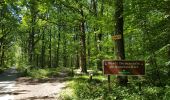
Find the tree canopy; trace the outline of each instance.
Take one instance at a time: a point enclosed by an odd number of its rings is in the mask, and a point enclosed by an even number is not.
[[[118,59],[119,51],[124,53],[121,59],[134,60],[144,60],[146,63],[146,77],[150,79],[151,83],[155,81],[155,84],[159,84],[170,75],[170,9],[170,0],[1,0],[0,3],[0,70],[15,65],[17,68],[22,70],[38,68],[55,68],[60,67],[75,68],[81,68],[81,72],[87,73],[87,69],[102,70],[102,61],[106,59]],[[120,47],[120,42],[116,42],[112,39],[112,35],[121,34],[123,35],[124,48]],[[115,17],[118,13],[120,16]],[[122,14],[120,9],[122,6]],[[123,26],[120,28],[120,23]],[[120,22],[120,17],[122,18]]]

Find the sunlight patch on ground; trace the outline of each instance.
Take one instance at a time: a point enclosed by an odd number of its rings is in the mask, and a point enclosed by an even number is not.
[[[0,82],[0,88],[1,86],[0,91],[0,100],[13,100],[14,98],[12,94],[12,91],[14,91],[15,81],[4,81]]]

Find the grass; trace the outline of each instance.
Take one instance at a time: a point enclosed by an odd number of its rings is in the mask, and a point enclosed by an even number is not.
[[[115,80],[116,80],[114,76],[112,76],[111,88],[109,91],[108,88],[107,77],[101,74],[93,77],[92,81],[89,80],[89,76],[87,75],[76,76],[70,81],[68,85],[69,89],[64,90],[64,91],[61,95],[62,99],[60,100],[153,100],[151,99],[160,100],[170,100],[170,87],[168,86],[160,87],[152,85],[146,83],[142,83],[142,89],[143,90],[139,91],[139,87],[138,85],[139,81],[134,81],[131,79],[129,80],[130,82],[127,87],[123,87],[116,84]],[[73,92],[68,92],[71,90]],[[70,94],[67,94],[68,93]]]
[[[69,77],[72,73],[71,70],[67,68],[61,67],[63,68],[59,67],[56,67],[58,68],[45,68],[41,69],[43,68],[36,69],[24,70],[25,71],[21,70],[20,73],[21,71],[20,75],[21,74],[20,76],[25,76],[37,79],[42,79],[55,77],[60,76],[62,76],[61,73],[64,73],[68,75]]]
[[[71,85],[73,81],[69,81],[68,83],[67,81],[67,85],[68,87],[65,89],[61,91],[63,92],[61,92],[57,95],[57,99],[60,100],[78,100],[78,98],[74,93],[74,88],[73,90],[70,86]]]

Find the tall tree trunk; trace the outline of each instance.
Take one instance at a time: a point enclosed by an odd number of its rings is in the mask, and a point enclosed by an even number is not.
[[[35,31],[34,24],[31,29],[31,31],[29,35],[29,63],[32,67],[33,63],[33,62],[34,48],[34,36],[35,32],[34,34]],[[32,20],[34,21],[34,17]]]
[[[103,17],[104,7],[104,0],[102,0],[101,5],[101,11],[100,14],[101,12],[101,17]],[[102,34],[103,30],[102,32],[102,27],[100,27],[101,30],[99,34],[98,35],[98,39],[101,43],[102,38]],[[99,51],[102,51],[102,48],[99,44]]]
[[[81,47],[80,55],[81,57],[81,72],[87,73],[86,62],[86,40],[85,27],[84,13],[83,11],[82,4],[80,7],[81,11],[81,15],[82,19],[80,25],[81,34],[80,35],[80,41],[81,45],[80,43]]]
[[[3,57],[3,40],[4,42],[3,35],[0,39],[0,67],[4,65],[2,65],[3,60],[2,55]],[[3,7],[4,9],[4,4],[5,4],[4,0],[2,0],[1,4],[2,2],[2,8],[0,11],[0,17],[2,17],[3,19],[4,13],[5,8],[4,10]],[[4,33],[4,26],[1,22],[0,24],[2,36]],[[0,19],[0,21],[1,21],[1,20]]]
[[[4,65],[4,61],[5,51],[5,47],[2,43],[2,47],[1,56],[1,60],[0,65],[3,66]]]
[[[170,44],[168,47],[168,55],[167,53],[169,61],[170,61]]]
[[[42,42],[41,55],[41,67],[44,68],[45,66],[45,29],[44,27],[42,34]]]
[[[76,55],[75,54],[76,58],[76,60],[75,63],[76,61],[75,65],[77,66],[74,66],[78,69],[80,66],[80,57],[79,52],[80,50],[79,45],[76,45],[76,51],[75,49]],[[78,34],[75,34],[74,43],[79,42]],[[76,29],[75,32],[77,31]]]
[[[90,32],[88,32],[87,40],[88,50],[87,48],[88,61],[88,67],[90,67],[91,61],[90,59],[91,53],[90,40],[91,40],[90,37]]]
[[[34,58],[33,60],[34,54],[34,42],[35,28],[36,18],[36,14],[35,1],[33,0],[30,1],[31,9],[30,7],[31,15],[31,30],[29,34],[29,45],[28,49],[29,57],[29,64],[32,66],[34,66],[34,60],[33,62]]]
[[[56,51],[57,52],[57,55],[56,55],[56,67],[59,67],[59,60],[61,60],[59,59],[59,53],[60,53],[61,29],[62,28],[61,25],[62,24],[61,19],[58,20],[58,26],[57,26],[58,27],[58,43],[57,43],[57,51]],[[62,6],[60,5],[57,8],[58,10],[57,11],[60,14],[62,10]],[[59,17],[60,18],[60,17]]]
[[[76,54],[76,68],[79,68],[80,64],[80,60],[79,62],[80,58],[79,53],[77,49]]]
[[[67,65],[67,54],[66,51],[67,53],[66,48],[67,50],[66,44],[67,46],[66,41],[66,36],[67,35],[63,34],[63,43],[64,41],[63,48],[63,66],[66,67]]]
[[[3,51],[4,45],[3,47],[4,43],[3,45],[3,39],[4,41],[3,36],[0,40],[0,66],[4,66],[2,65],[3,61],[3,52],[4,50]],[[2,35],[3,33],[3,27],[2,29]]]
[[[39,67],[39,54],[36,54],[36,66]]]
[[[100,43],[101,43],[102,39],[102,34],[103,30],[102,32],[102,27],[100,27],[100,33],[98,35],[98,53],[101,53],[102,49],[102,47]],[[100,56],[98,56],[99,61],[98,62],[98,69],[102,70],[102,66],[101,68],[102,64],[102,57]],[[100,11],[101,14],[101,18],[103,16],[104,8],[104,0],[102,0],[101,5],[101,13]]]
[[[115,34],[113,35],[121,35],[121,39],[115,40],[116,54],[117,59],[122,60],[126,59],[125,58],[124,42],[123,33],[123,24],[124,26],[123,17],[123,0],[115,0]],[[118,79],[118,83],[121,85],[126,86],[128,81],[128,80],[127,76],[118,76],[117,79]]]
[[[170,44],[168,47],[168,60],[170,61]],[[168,71],[168,76],[170,76],[170,68]],[[170,67],[170,63],[169,63],[168,67]]]
[[[52,47],[51,49],[51,42],[52,38],[51,34],[52,36],[51,29],[49,29],[49,43],[50,41],[49,46],[49,66],[51,69],[52,65],[52,58],[51,51]]]
[[[99,46],[99,40],[98,36],[99,34],[95,32],[99,30],[99,29],[98,25],[95,25],[94,28],[94,33],[95,31],[94,35],[95,33],[94,40],[94,44],[96,49],[95,56],[96,54],[97,63],[96,61],[97,66],[97,70],[98,69],[102,70],[100,63],[100,59],[98,55],[100,53]],[[97,4],[97,0],[91,0],[92,10],[95,18],[97,19],[98,15],[97,7],[98,5]]]
[[[56,67],[60,66],[59,65],[59,53],[60,45],[61,37],[61,33],[60,32],[61,28],[62,27],[58,26],[58,37],[57,50],[57,54],[56,63]]]

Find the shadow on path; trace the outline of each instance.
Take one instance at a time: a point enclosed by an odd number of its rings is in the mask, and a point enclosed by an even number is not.
[[[12,99],[13,100],[13,98],[12,93],[13,95],[12,91],[14,90],[15,86],[15,81],[17,77],[17,72],[14,67],[12,68],[11,68],[5,71],[4,73],[0,74],[0,100],[8,100]]]
[[[16,86],[14,87],[17,87],[16,91],[13,92],[15,100],[57,100],[57,97],[60,92],[64,89],[68,87],[66,87],[66,82],[71,79],[70,78],[69,76],[57,76],[55,77],[43,79],[34,79],[27,77],[21,77],[17,78],[16,82]]]
[[[56,95],[60,93],[62,89],[66,88],[66,81],[67,81],[71,78],[67,77],[59,77],[43,79],[33,79],[26,77],[17,77],[18,74],[15,68],[10,68],[10,69],[1,74],[0,75],[0,100],[38,100],[56,100]]]
[[[7,81],[7,82],[11,81],[15,81],[17,77],[17,72],[15,68],[13,68],[15,67],[11,68],[5,71],[4,73],[0,74],[0,82],[4,82]]]

